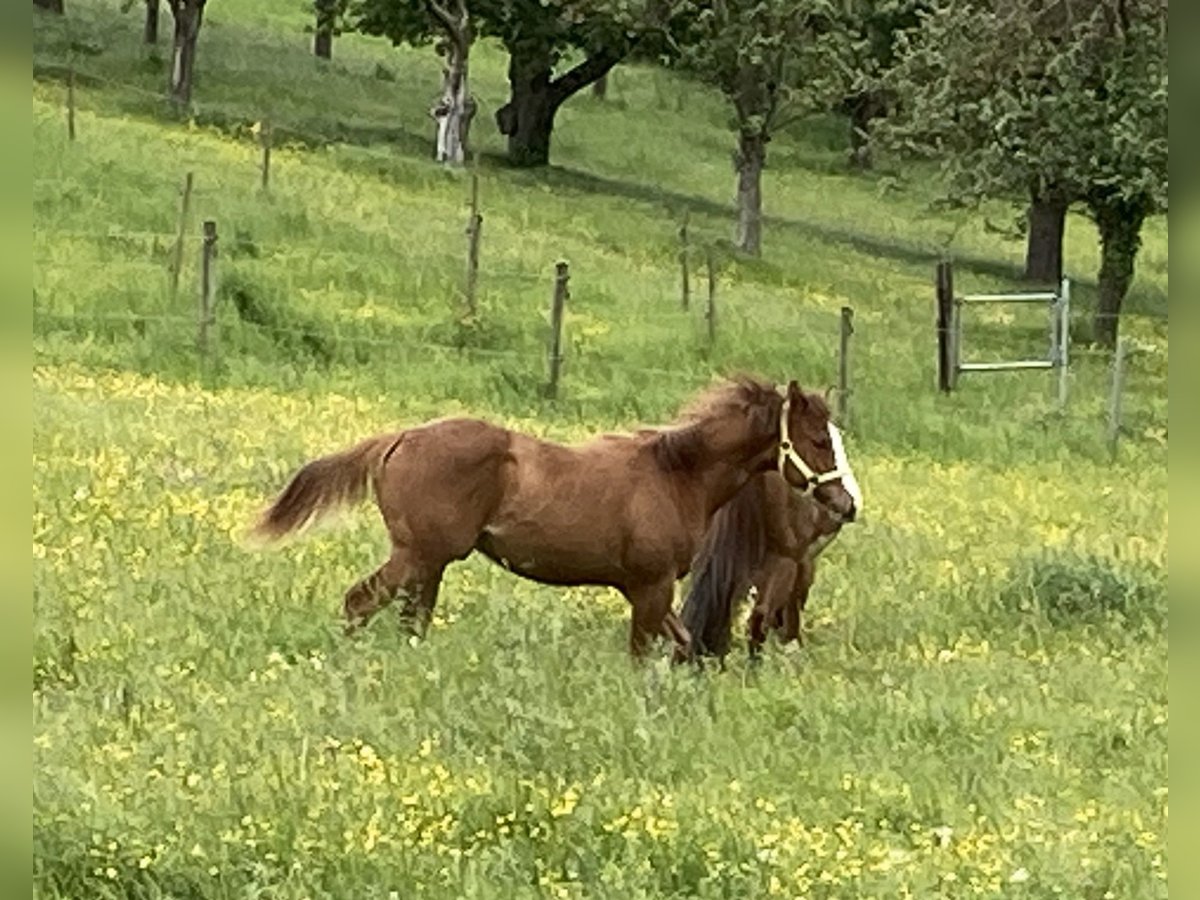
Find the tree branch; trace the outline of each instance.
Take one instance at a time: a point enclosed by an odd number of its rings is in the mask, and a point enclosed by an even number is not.
[[[461,52],[465,52],[470,41],[468,11],[464,0],[457,0],[458,16],[453,15],[450,11],[437,0],[425,0],[426,8],[442,27],[451,41],[455,43]]]
[[[456,36],[459,28],[459,22],[451,15],[449,11],[436,0],[425,0],[425,5],[429,11],[452,36]]]
[[[550,91],[552,102],[556,105],[560,104],[575,93],[597,80],[611,70],[627,53],[605,49],[589,57],[550,83]]]

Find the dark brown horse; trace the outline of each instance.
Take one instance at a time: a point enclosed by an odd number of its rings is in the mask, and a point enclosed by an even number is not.
[[[605,435],[577,447],[555,444],[474,419],[456,417],[370,438],[345,451],[312,461],[299,470],[256,526],[257,534],[277,539],[337,505],[359,501],[372,489],[393,544],[391,555],[381,568],[348,590],[343,604],[349,629],[361,626],[399,593],[407,598],[403,616],[422,634],[432,614],[445,566],[477,550],[519,575],[550,585],[608,585],[621,590],[633,607],[629,644],[633,656],[644,656],[653,635],[667,633],[686,654],[691,639],[671,610],[674,582],[687,573],[713,514],[757,473],[797,460],[794,478],[816,484],[815,497],[839,515],[852,515],[853,499],[832,474],[835,458],[828,439],[828,409],[819,395],[804,393],[793,380],[782,394],[769,384],[743,378],[715,386],[699,396],[676,425],[624,435]]]
[[[751,656],[757,656],[771,628],[777,629],[782,643],[800,639],[803,612],[814,578],[817,557],[862,507],[861,493],[847,460],[839,430],[830,422],[830,436],[841,483],[854,500],[849,516],[817,501],[810,492],[796,489],[783,472],[766,472],[754,477],[714,516],[694,565],[694,574],[680,616],[692,639],[692,651],[699,655],[725,656],[730,648],[733,612],[739,600],[749,592],[754,601],[746,629]]]

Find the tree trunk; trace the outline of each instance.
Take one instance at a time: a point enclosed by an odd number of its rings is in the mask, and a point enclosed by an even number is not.
[[[1098,283],[1098,299],[1093,324],[1093,339],[1097,344],[1112,348],[1116,344],[1121,306],[1133,278],[1135,258],[1140,245],[1140,231],[1150,205],[1142,198],[1128,199],[1115,196],[1104,196],[1092,200],[1089,204],[1100,233],[1101,249],[1101,262]]]
[[[738,216],[735,240],[736,245],[742,252],[758,257],[761,253],[762,213],[761,175],[765,161],[767,138],[761,133],[740,132],[738,149],[735,155],[735,166],[737,173],[737,210]]]
[[[63,0],[33,0],[33,6],[47,12],[59,15],[64,15],[64,5]]]
[[[597,99],[602,101],[606,98],[608,82],[607,73],[596,80],[592,86],[592,95]]]
[[[468,90],[469,35],[464,33],[448,41],[446,51],[447,63],[443,73],[443,90],[441,98],[431,112],[437,122],[436,145],[436,160],[447,164],[460,166],[465,163],[468,150],[468,138],[471,121],[475,113],[476,105]]]
[[[1027,216],[1028,225],[1027,246],[1024,276],[1026,280],[1057,285],[1061,279],[1063,270],[1062,252],[1065,218],[1069,205],[1067,195],[1059,188],[1052,184],[1042,187],[1033,186]]]
[[[190,103],[192,91],[197,38],[200,28],[205,0],[179,0],[171,6],[174,18],[174,37],[170,89],[170,97],[178,108],[185,109]]]
[[[496,112],[495,119],[500,132],[508,137],[508,155],[510,163],[521,168],[548,164],[551,133],[557,108],[568,98],[605,75],[624,57],[625,48],[601,49],[556,79],[552,79],[553,58],[552,47],[534,40],[509,46],[510,60],[508,74],[510,86],[510,100]]]
[[[336,0],[315,0],[314,4],[316,20],[313,49],[315,56],[326,60],[331,59],[334,27],[336,15]]]
[[[145,5],[145,16],[143,34],[143,40],[145,44],[157,44],[158,40],[160,4],[159,0],[146,0]]]
[[[849,161],[852,168],[862,171],[872,169],[872,162],[869,140],[869,129],[871,121],[886,115],[887,107],[884,93],[877,91],[864,91],[845,98],[843,108],[849,118],[849,140],[850,146]]]
[[[532,167],[546,165],[549,160],[550,141],[556,106],[551,88],[552,68],[551,52],[549,46],[532,46],[521,44],[510,50],[508,77],[510,85],[510,100],[496,112],[496,121],[500,132],[508,137],[507,146],[509,161],[517,167]]]

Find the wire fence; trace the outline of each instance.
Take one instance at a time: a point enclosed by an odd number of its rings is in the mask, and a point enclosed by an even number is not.
[[[846,318],[824,309],[793,310],[784,317],[760,315],[747,305],[726,303],[724,288],[717,286],[726,259],[720,243],[688,230],[686,218],[679,229],[678,272],[664,274],[663,296],[671,305],[642,309],[628,321],[607,323],[622,330],[658,324],[681,336],[702,323],[701,360],[680,358],[678,340],[655,349],[663,359],[678,359],[680,368],[640,365],[631,359],[567,341],[565,357],[568,374],[579,377],[583,368],[595,379],[618,373],[664,379],[693,387],[710,379],[722,360],[716,353],[726,332],[815,334],[814,345],[830,348],[828,371],[837,373],[840,416],[849,416],[847,401],[853,392]],[[553,337],[546,347],[526,340],[516,349],[474,345],[470,333],[452,343],[430,340],[418,333],[369,323],[351,328],[336,317],[325,316],[309,322],[257,321],[225,313],[217,323],[213,296],[193,316],[176,313],[165,289],[159,311],[54,309],[52,300],[34,298],[35,330],[77,333],[124,328],[126,334],[169,336],[173,342],[203,344],[206,328],[215,328],[214,349],[203,353],[254,352],[256,342],[293,345],[290,350],[330,361],[369,353],[429,353],[446,360],[507,362],[535,377],[555,354]],[[99,230],[34,226],[34,251],[64,241],[116,246],[127,254],[119,259],[70,259],[71,275],[112,273],[114,266],[156,267],[177,282],[184,264],[191,268],[195,247],[203,245],[187,223],[186,200],[178,231],[112,226]],[[233,255],[247,254],[261,261],[324,261],[377,262],[383,252],[405,259],[403,240],[374,237],[368,250],[326,246],[308,250],[246,238],[247,246],[239,248],[240,234],[222,239]],[[263,117],[233,121],[233,130],[258,145],[264,155],[260,169],[264,189],[271,141],[294,139],[301,143],[353,143],[345,134],[333,135],[311,126],[276,123],[261,130]],[[76,132],[75,87],[103,85],[169,105],[166,85],[161,92],[80,69],[71,61],[39,64],[40,72],[67,79],[71,88],[66,95],[72,140]],[[478,244],[474,248],[479,288],[486,292],[500,286],[543,286],[548,294],[553,284],[553,266],[530,270],[478,265]],[[1122,365],[1115,364],[1109,406],[1109,441],[1113,454],[1131,411],[1119,399],[1137,367],[1135,347],[1126,343]],[[474,316],[474,286],[461,287],[451,269],[462,271],[455,252],[445,252],[443,264],[417,274],[445,281],[449,293],[461,295]],[[140,189],[160,191],[178,203],[185,193],[183,181],[148,172],[137,175]],[[189,183],[186,193],[193,198],[219,199],[228,194],[227,175],[206,186]],[[1071,332],[1082,332],[1106,315],[1073,309]],[[869,367],[896,349],[876,341],[861,357]],[[64,188],[61,179],[34,179],[34,190],[57,194]],[[1166,322],[1166,314],[1138,310],[1138,318]],[[61,263],[47,255],[35,260],[35,269]],[[144,245],[147,256],[129,255],[129,243]],[[367,327],[386,331],[383,337],[364,333]],[[184,261],[184,247],[192,247],[192,255]],[[673,231],[678,223],[664,223]]]
[[[493,362],[500,360],[515,363],[535,375],[545,360],[544,350],[533,349],[521,350],[482,347],[465,344],[449,344],[408,336],[401,339],[372,337],[360,334],[348,335],[337,330],[282,324],[269,324],[234,320],[221,327],[213,339],[214,346],[209,353],[217,359],[223,353],[240,352],[257,337],[277,344],[282,338],[311,342],[309,354],[332,362],[341,352],[353,360],[355,350],[366,348],[387,352],[379,355],[393,356],[399,352],[432,354],[443,360]],[[76,313],[52,311],[34,306],[34,333],[49,334],[58,329],[74,334],[93,333],[102,325],[125,326],[135,337],[148,338],[168,331],[182,344],[192,345],[196,342],[197,323],[195,318],[178,315],[101,312]],[[591,352],[578,360],[579,364],[600,373],[616,371],[671,380],[680,384],[697,385],[710,380],[715,374],[712,369],[698,370],[672,369],[634,364],[625,359]],[[236,341],[232,346],[225,346],[232,339]],[[152,335],[150,325],[158,329]]]

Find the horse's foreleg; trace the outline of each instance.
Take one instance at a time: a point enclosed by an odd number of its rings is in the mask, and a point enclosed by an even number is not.
[[[677,623],[671,609],[674,580],[669,578],[656,583],[641,585],[635,588],[627,588],[624,592],[632,607],[632,613],[629,646],[631,655],[636,659],[644,658],[649,650],[652,639],[671,627],[667,623],[668,616]],[[681,632],[686,635],[686,628]]]
[[[747,637],[751,656],[757,656],[766,640],[768,630],[774,620],[777,611],[782,610],[790,595],[790,591],[796,575],[796,562],[789,557],[776,557],[769,559],[767,564],[761,569],[756,582],[758,589],[758,597],[747,625]]]
[[[804,560],[798,563],[793,585],[783,610],[783,619],[779,635],[781,642],[802,641],[803,614],[815,574],[815,560]]]
[[[673,663],[680,663],[692,660],[692,638],[689,631],[672,609],[669,609],[663,621],[663,633],[674,641],[676,645],[673,655]]]

